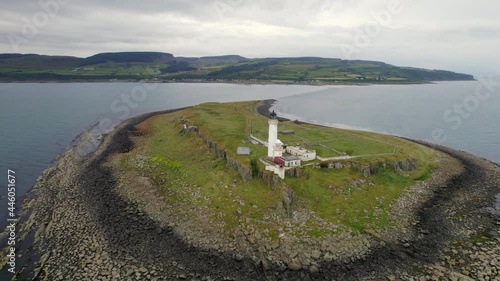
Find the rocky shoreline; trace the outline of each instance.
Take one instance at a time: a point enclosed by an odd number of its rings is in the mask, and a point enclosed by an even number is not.
[[[415,187],[395,202],[396,211],[390,215],[404,222],[399,230],[365,234],[372,247],[361,257],[339,262],[322,253],[318,257],[318,263],[314,266],[273,268],[263,257],[248,257],[239,253],[221,250],[217,251],[197,248],[178,235],[172,224],[159,223],[140,208],[134,200],[127,200],[116,191],[117,180],[107,162],[115,154],[130,150],[133,145],[130,134],[135,125],[158,113],[151,113],[125,121],[106,137],[96,151],[82,156],[78,148],[86,144],[88,135],[82,134],[76,146],[59,157],[56,164],[45,171],[33,189],[38,195],[24,204],[31,214],[22,224],[23,232],[32,231],[35,235],[34,249],[41,254],[35,271],[22,273],[18,280],[268,280],[500,280],[499,218],[494,206],[495,195],[500,193],[500,168],[496,165],[466,153],[439,146],[432,147],[439,152],[442,168],[434,173],[432,179],[422,184],[429,188]],[[264,101],[257,111],[266,114],[273,101]]]

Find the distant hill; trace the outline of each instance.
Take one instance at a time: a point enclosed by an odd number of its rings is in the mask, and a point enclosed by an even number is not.
[[[185,61],[191,64],[200,65],[222,64],[226,64],[237,63],[244,61],[247,61],[248,59],[238,55],[227,55],[223,56],[209,56],[197,58],[181,57],[175,58],[180,61]]]
[[[73,68],[79,66],[83,61],[83,59],[75,57],[65,56],[51,56],[32,54],[0,54],[0,68],[14,68],[19,70],[30,69],[34,70],[37,69],[48,69]]]
[[[345,60],[334,58],[308,57],[258,58],[251,59],[236,55],[197,57],[176,57],[170,53],[154,52],[118,52],[114,53],[101,53],[85,58],[66,56],[50,56],[34,54],[0,54],[0,81],[98,81],[117,80],[136,81],[146,79],[154,79],[160,81],[204,81],[262,83],[314,83],[318,84],[355,83],[417,83],[450,80],[454,81],[474,79],[472,75],[442,70],[434,70],[406,67],[399,67],[382,62],[361,60]]]
[[[20,57],[34,55],[32,54],[21,54],[13,53],[11,54],[7,53],[3,53],[5,54],[0,54],[0,59],[5,59],[18,58]]]
[[[167,63],[173,60],[174,56],[168,53],[154,52],[119,52],[117,53],[101,53],[84,59],[82,66],[83,65],[89,65],[100,64],[110,62],[125,62],[123,63],[131,62],[154,63]]]

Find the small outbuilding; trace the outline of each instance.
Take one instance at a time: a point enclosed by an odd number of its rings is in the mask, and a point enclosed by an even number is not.
[[[240,155],[248,155],[252,152],[251,151],[249,147],[238,147],[237,150],[237,154]]]
[[[291,135],[296,133],[292,130],[284,130],[280,132],[281,134],[286,135]]]
[[[316,151],[314,150],[310,150],[306,148],[298,146],[287,146],[286,148],[286,152],[294,156],[297,156],[300,160],[304,161],[308,161],[313,160],[316,158]]]

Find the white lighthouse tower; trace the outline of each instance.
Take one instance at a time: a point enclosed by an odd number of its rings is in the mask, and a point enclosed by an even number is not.
[[[268,121],[269,125],[268,144],[268,157],[274,157],[275,155],[274,151],[277,143],[278,129],[278,119],[276,114],[274,111],[269,115],[269,119]]]

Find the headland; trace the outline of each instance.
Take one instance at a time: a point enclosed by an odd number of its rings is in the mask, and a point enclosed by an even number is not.
[[[265,140],[266,120],[272,101],[223,104],[210,103],[183,109],[144,115],[127,120],[106,136],[100,146],[91,154],[81,154],[79,148],[86,145],[88,134],[82,134],[76,146],[59,157],[56,164],[45,171],[32,191],[37,194],[24,204],[28,215],[21,222],[21,232],[33,234],[33,250],[40,253],[35,270],[21,272],[19,280],[34,278],[41,280],[358,280],[416,280],[469,280],[498,278],[499,237],[498,211],[495,207],[495,195],[500,192],[500,168],[494,164],[466,153],[440,146],[372,133],[325,128],[282,119],[280,137],[283,143],[301,144],[331,160],[303,162],[302,166],[288,169],[284,179],[265,169],[266,147],[250,137]],[[251,153],[242,155],[237,153],[238,147],[248,147]]]

